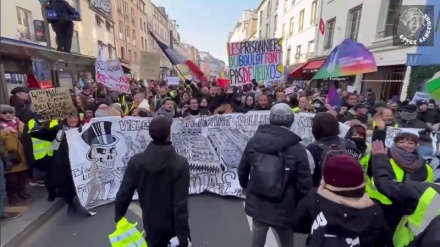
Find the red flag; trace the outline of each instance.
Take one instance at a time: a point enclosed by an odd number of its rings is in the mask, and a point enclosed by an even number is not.
[[[230,80],[229,79],[221,78],[217,78],[217,85],[222,88],[226,91],[230,83]]]
[[[325,29],[326,27],[323,19],[321,17],[319,25],[319,30],[322,35],[326,34],[325,33]]]

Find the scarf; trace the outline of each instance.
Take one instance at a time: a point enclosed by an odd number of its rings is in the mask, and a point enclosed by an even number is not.
[[[411,153],[404,150],[398,147],[394,144],[389,148],[391,156],[395,161],[397,165],[406,171],[413,172],[418,169],[422,167],[424,165],[423,158],[419,156],[416,152]]]
[[[14,117],[11,121],[7,121],[1,120],[1,126],[2,128],[6,128],[10,127],[16,130],[17,132],[18,130],[18,125],[19,121],[18,118]]]
[[[176,113],[175,114],[175,109],[171,110],[173,111],[168,111],[162,106],[156,113],[158,114],[156,115],[161,115],[167,118],[167,119],[171,120],[175,117]]]

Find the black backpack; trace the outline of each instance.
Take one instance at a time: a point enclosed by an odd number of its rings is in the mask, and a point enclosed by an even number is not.
[[[313,144],[316,145],[321,149],[323,150],[319,164],[322,169],[322,164],[325,164],[326,161],[329,157],[341,155],[348,155],[352,157],[353,157],[347,150],[347,144],[345,139],[339,138],[339,140],[340,140],[338,144],[334,144],[328,145],[322,142],[318,141],[317,141]]]
[[[286,167],[281,150],[280,152],[272,154],[263,154],[256,164],[252,166],[250,174],[250,192],[258,196],[267,200],[274,201],[282,201],[284,198],[286,183],[291,168]]]

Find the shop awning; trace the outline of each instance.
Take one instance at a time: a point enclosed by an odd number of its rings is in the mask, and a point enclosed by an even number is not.
[[[2,37],[0,37],[0,54],[23,59],[43,59],[49,62],[62,62],[70,64],[92,65],[94,66],[95,61],[95,57],[78,54],[67,53],[58,51],[54,49],[49,48],[45,46],[24,41],[18,40]]]
[[[315,73],[321,68],[324,63],[326,59],[322,59],[318,60],[313,60],[308,62],[303,68],[302,72],[305,73]]]
[[[305,63],[299,63],[301,64],[292,65],[289,69],[289,77],[292,78],[301,78],[303,75],[302,68],[304,67]]]

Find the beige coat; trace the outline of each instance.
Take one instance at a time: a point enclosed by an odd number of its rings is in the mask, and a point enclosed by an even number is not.
[[[16,165],[9,171],[5,171],[5,173],[10,173],[19,172],[23,171],[28,170],[27,162],[25,157],[24,148],[19,138],[20,134],[21,136],[23,132],[24,124],[21,122],[19,122],[18,127],[18,131],[17,133],[13,133],[8,130],[4,129],[3,128],[0,132],[0,138],[4,145],[4,147],[6,151],[10,151],[17,150],[21,158],[21,163],[17,165]]]

